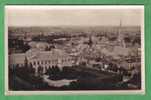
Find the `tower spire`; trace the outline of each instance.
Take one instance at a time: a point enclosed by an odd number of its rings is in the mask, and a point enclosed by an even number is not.
[[[120,21],[118,31],[118,42],[119,42],[121,46],[125,48],[125,43],[123,35],[121,32],[122,24],[122,20],[120,18]]]
[[[122,20],[120,18],[120,29],[122,26]]]
[[[120,21],[118,29],[118,42],[121,42],[122,38],[121,40],[121,31],[122,23],[120,18]]]

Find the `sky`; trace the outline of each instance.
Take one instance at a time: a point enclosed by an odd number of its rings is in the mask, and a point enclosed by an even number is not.
[[[6,6],[5,10],[6,12],[6,22],[8,26],[28,26],[26,27],[33,26],[79,26],[118,26],[120,23],[120,19],[121,21],[123,26],[137,26],[142,24],[143,23],[144,11],[142,6]]]

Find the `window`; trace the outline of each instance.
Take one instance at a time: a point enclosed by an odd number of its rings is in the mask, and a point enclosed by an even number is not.
[[[37,62],[38,66],[40,64],[38,60]]]
[[[33,65],[36,65],[36,61],[35,62],[34,60]]]

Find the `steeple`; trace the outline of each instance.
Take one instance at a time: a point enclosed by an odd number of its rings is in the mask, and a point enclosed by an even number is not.
[[[121,32],[122,23],[120,19],[120,23],[118,29],[118,40],[120,43],[122,39]]]
[[[119,45],[125,48],[125,43],[123,34],[121,32],[122,26],[122,22],[120,18],[120,23],[118,29],[118,42],[121,44]]]

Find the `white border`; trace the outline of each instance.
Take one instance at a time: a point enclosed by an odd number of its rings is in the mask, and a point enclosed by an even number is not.
[[[91,6],[93,5],[71,5],[73,6],[69,5],[68,6],[66,5],[61,5],[63,6],[59,5],[49,5],[51,6],[46,5],[42,6],[43,5],[31,5],[33,6],[29,5],[9,5],[4,7],[7,9],[10,9],[8,8],[12,9],[11,8],[21,10],[27,9],[36,10],[40,9],[41,10],[60,10],[65,9],[69,10],[72,9],[70,10],[79,9],[100,9],[98,10],[103,9],[144,9],[144,6],[140,6],[132,5],[134,6],[128,5],[98,5],[100,6],[96,5]]]
[[[8,5],[10,6],[5,6],[5,95],[70,95],[95,95],[107,95],[112,94],[117,95],[115,94],[129,95],[140,94],[144,95],[145,93],[145,51],[144,46],[145,42],[144,35],[144,14],[143,15],[141,21],[142,19],[141,30],[141,66],[141,71],[142,85],[142,89],[140,90],[93,90],[81,91],[77,90],[71,91],[10,91],[8,88],[8,28],[7,21],[8,17],[6,13],[7,11],[7,9],[11,9],[12,7],[16,9],[22,9],[20,10],[26,9],[24,8],[25,6],[27,10],[28,9],[69,9],[67,10],[72,9],[72,10],[75,9],[139,9],[143,11],[143,14],[144,12],[144,6],[135,6],[137,5],[132,6],[126,5],[128,6],[122,5],[116,5],[108,6],[110,5],[91,6],[87,5],[81,6],[60,6],[56,5],[44,6],[34,5],[30,6],[26,5]]]

